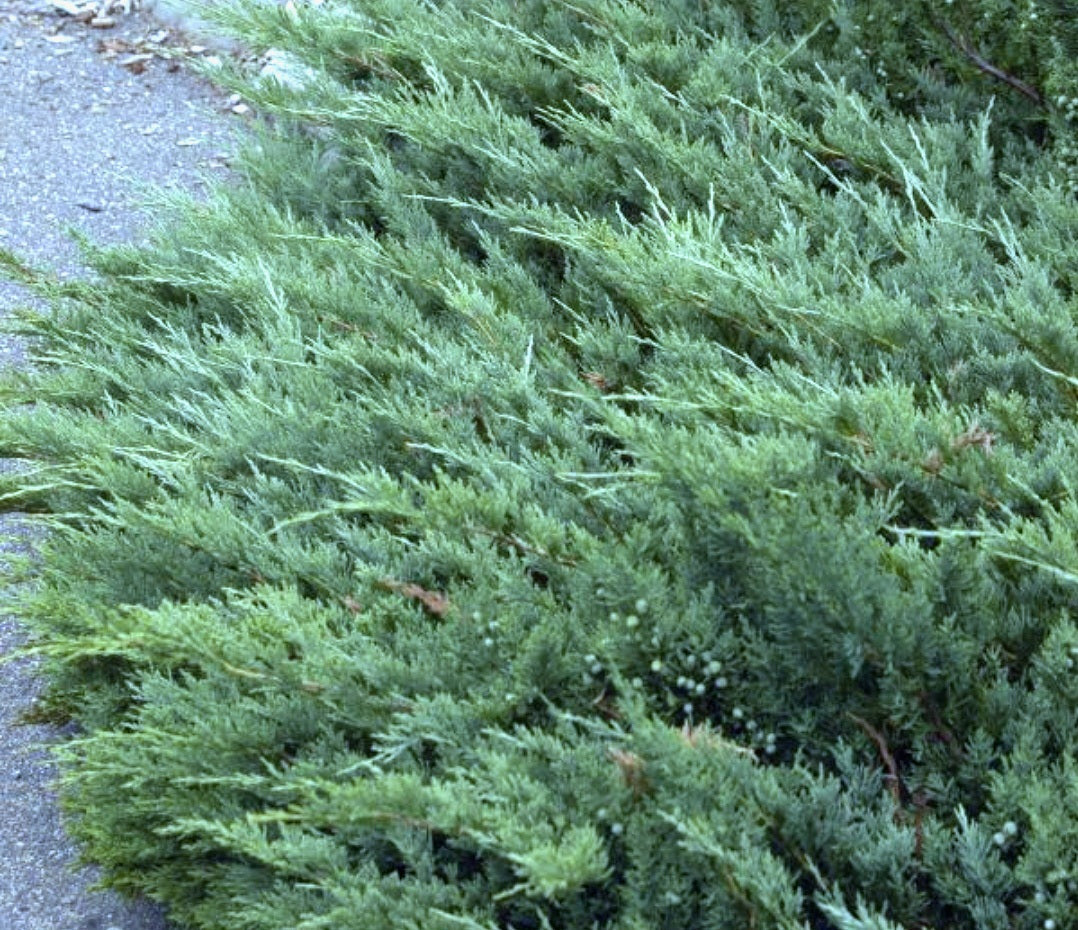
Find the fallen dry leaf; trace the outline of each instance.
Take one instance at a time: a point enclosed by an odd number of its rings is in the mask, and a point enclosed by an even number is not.
[[[599,372],[585,372],[582,377],[600,391],[605,392],[612,389],[612,383],[606,376]]]
[[[391,579],[384,579],[381,583],[383,587],[391,591],[401,594],[406,597],[418,600],[428,612],[443,618],[449,611],[451,606],[446,596],[441,593],[427,590],[417,584],[396,581]]]
[[[639,798],[649,792],[650,784],[645,771],[646,767],[643,759],[633,752],[615,748],[611,748],[608,753],[616,765],[625,784],[635,797]]]
[[[118,62],[119,65],[134,74],[138,75],[144,73],[153,55],[149,54],[132,55]]]
[[[96,48],[98,52],[107,56],[114,56],[122,52],[129,52],[133,50],[134,46],[127,40],[120,38],[109,38],[98,41]]]
[[[963,433],[952,441],[952,448],[957,451],[972,446],[980,448],[985,455],[989,456],[993,454],[993,444],[996,438],[995,434],[983,428],[978,424],[974,423]]]

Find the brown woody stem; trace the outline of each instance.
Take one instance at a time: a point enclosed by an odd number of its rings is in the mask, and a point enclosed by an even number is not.
[[[1044,100],[1036,88],[987,61],[972,45],[966,37],[956,32],[946,23],[942,23],[941,27],[953,45],[961,51],[978,69],[1013,88],[1037,104],[1041,104]]]

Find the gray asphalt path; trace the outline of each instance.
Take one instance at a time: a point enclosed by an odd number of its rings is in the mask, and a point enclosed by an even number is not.
[[[176,70],[152,51],[173,41],[147,13],[121,17],[111,29],[91,29],[57,13],[46,0],[0,0],[0,244],[68,276],[83,273],[65,228],[74,225],[99,241],[128,241],[140,235],[139,194],[147,182],[198,189],[204,176],[223,173],[235,123],[218,95],[181,69]],[[39,687],[32,664],[23,661],[0,666],[0,930],[165,930],[169,925],[160,910],[147,902],[128,902],[110,893],[89,890],[95,876],[91,868],[75,869],[76,852],[65,833],[52,788],[55,771],[42,747],[59,736],[48,727],[15,725],[19,715],[29,707]],[[0,588],[11,557],[31,553],[35,530],[27,520],[0,515]],[[10,617],[0,616],[0,654],[8,654],[25,636]],[[24,364],[24,350],[16,341],[0,336],[0,365]],[[29,300],[17,287],[0,281],[0,315]],[[141,63],[130,57],[148,53]]]

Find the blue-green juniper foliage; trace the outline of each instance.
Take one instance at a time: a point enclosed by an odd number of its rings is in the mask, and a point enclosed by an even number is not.
[[[22,606],[53,683],[38,715],[77,721],[82,734],[64,747],[65,795],[77,834],[115,887],[164,900],[180,924],[201,930],[723,930],[737,928],[1063,930],[1078,914],[1078,322],[1078,18],[1069,2],[704,2],[700,0],[328,0],[321,5],[215,7],[215,16],[254,49],[280,49],[292,78],[223,64],[215,77],[251,99],[265,119],[229,183],[203,202],[170,201],[152,244],[90,254],[101,279],[77,286],[36,278],[54,309],[23,318],[37,357],[32,373],[7,375],[0,452],[32,463],[4,479],[7,508],[52,515],[38,582]]]

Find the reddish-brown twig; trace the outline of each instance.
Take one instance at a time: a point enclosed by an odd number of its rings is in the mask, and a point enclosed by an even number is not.
[[[883,734],[864,719],[852,713],[848,713],[849,717],[866,733],[876,746],[887,772],[890,789],[896,807],[895,820],[900,821],[903,813],[902,798],[902,784],[896,763]]]
[[[964,36],[955,32],[947,23],[941,23],[941,27],[953,45],[961,51],[978,69],[1013,88],[1037,104],[1041,104],[1044,100],[1036,88],[987,61],[972,45]]]

